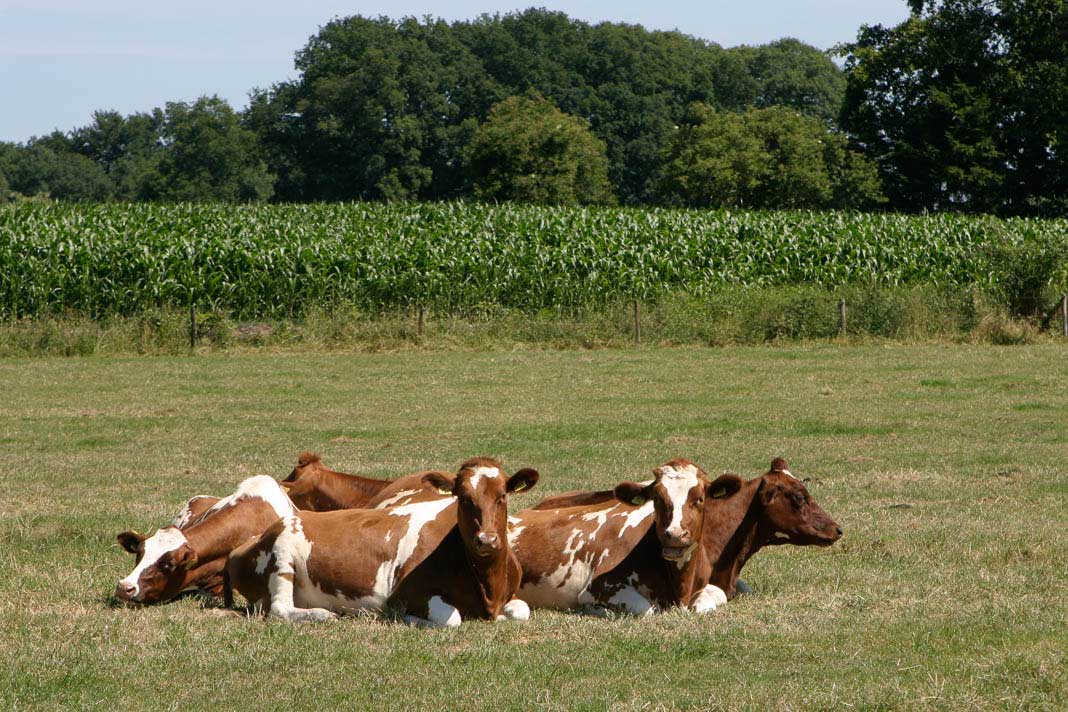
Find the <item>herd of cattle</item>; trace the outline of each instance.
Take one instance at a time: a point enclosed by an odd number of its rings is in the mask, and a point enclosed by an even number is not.
[[[134,570],[116,584],[115,597],[128,603],[158,603],[198,589],[232,603],[235,589],[259,612],[291,621],[320,621],[358,610],[400,609],[413,624],[454,626],[466,619],[527,619],[531,607],[642,614],[679,606],[698,612],[712,611],[735,595],[740,569],[761,547],[780,544],[831,546],[843,533],[778,457],[763,476],[746,481],[730,473],[711,480],[702,469],[686,459],[675,459],[655,469],[650,482],[622,482],[612,490],[560,494],[509,516],[506,495],[531,489],[539,480],[538,471],[525,468],[508,477],[493,458],[471,458],[454,474],[437,471],[419,472],[393,480],[370,479],[329,470],[314,453],[305,453],[282,483],[264,475],[245,479],[229,497],[196,496],[189,500],[171,524],[146,537],[130,530],[117,535],[121,546],[138,557]]]

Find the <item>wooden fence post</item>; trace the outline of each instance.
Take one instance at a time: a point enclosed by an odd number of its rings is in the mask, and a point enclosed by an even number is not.
[[[640,316],[639,302],[636,298],[633,303],[634,333],[634,337],[635,345],[640,345],[641,339]]]
[[[847,326],[846,302],[843,296],[838,303],[838,325],[839,335],[845,335]]]
[[[193,353],[195,348],[197,331],[195,303],[191,298],[189,308],[190,325],[189,334],[189,343],[190,353]]]
[[[1062,294],[1060,307],[1062,327],[1062,335],[1068,338],[1068,293]]]

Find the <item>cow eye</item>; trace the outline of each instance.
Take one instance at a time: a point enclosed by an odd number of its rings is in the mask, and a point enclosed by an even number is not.
[[[173,567],[173,563],[169,560],[162,560],[159,564],[160,569],[164,572],[169,572]]]

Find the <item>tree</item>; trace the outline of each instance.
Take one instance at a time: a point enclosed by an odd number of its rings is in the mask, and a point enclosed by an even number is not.
[[[158,165],[158,183],[145,189],[151,198],[170,201],[219,201],[242,202],[268,199],[272,195],[274,177],[267,169],[254,134],[241,125],[239,117],[224,100],[214,97],[202,97],[192,104],[167,103],[161,130],[162,149]]]
[[[747,73],[755,83],[752,96],[752,104],[757,107],[786,106],[807,115],[819,117],[831,125],[836,121],[841,110],[845,86],[845,76],[825,52],[792,38],[785,38],[762,46],[737,48],[727,51],[740,54],[746,65]]]
[[[847,88],[840,124],[854,137],[857,146],[879,165],[893,208],[909,210],[955,210],[1017,214],[1062,214],[1068,210],[1068,139],[1068,6],[1068,0],[951,0],[944,2],[911,1],[913,15],[897,27],[863,26],[856,41],[839,49],[846,58]]]
[[[881,199],[877,174],[873,165],[848,148],[845,137],[829,129],[823,121],[783,107],[749,110],[743,113],[717,112],[706,104],[692,106],[688,124],[678,128],[658,180],[658,193],[665,203],[697,207],[741,206],[753,208],[864,208],[876,205]]]
[[[486,122],[480,126],[469,149],[467,170],[478,198],[548,204],[611,203],[613,198],[607,175],[607,163],[604,144],[592,134],[584,120],[564,114],[549,101],[536,94],[509,98],[493,107]]]

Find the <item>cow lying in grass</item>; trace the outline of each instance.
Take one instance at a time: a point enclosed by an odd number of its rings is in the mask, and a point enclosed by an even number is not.
[[[463,463],[457,473],[427,472],[420,477],[420,489],[403,489],[388,495],[398,501],[379,509],[354,509],[329,512],[303,512],[282,518],[256,539],[235,549],[226,568],[230,584],[255,607],[270,616],[292,621],[323,621],[341,613],[389,607],[402,609],[410,622],[454,626],[469,618],[495,620],[503,618],[526,619],[530,612],[524,601],[514,600],[522,573],[507,540],[507,494],[528,489],[538,481],[538,472],[526,468],[506,479],[497,461],[487,458],[474,458]]]
[[[369,501],[384,488],[391,484],[391,480],[374,479],[333,471],[322,464],[319,455],[308,452],[300,453],[297,465],[287,477],[282,481],[282,485],[297,508],[306,511],[331,511],[335,510],[366,507]]]
[[[703,471],[689,460],[675,459],[654,470],[654,481],[643,485],[624,483],[602,497],[592,493],[574,497],[585,504],[546,509],[540,507],[519,512],[511,520],[511,537],[524,572],[519,596],[533,607],[572,608],[587,605],[622,608],[635,613],[647,613],[655,604],[663,608],[681,606],[704,610],[699,596],[705,583],[695,583],[697,572],[708,566],[701,543],[705,500],[730,497],[742,485],[738,477],[726,474],[711,483]],[[638,551],[643,557],[642,564],[656,572],[655,596],[634,587],[604,587],[601,580]]]
[[[215,595],[222,595],[222,573],[227,556],[235,546],[260,533],[281,516],[292,514],[295,510],[278,483],[272,477],[258,476],[244,480],[233,494],[223,499],[201,496],[192,498],[175,518],[175,524],[160,529],[148,538],[131,530],[120,533],[117,538],[122,547],[137,557],[134,570],[116,585],[114,596],[124,602],[142,604],[157,603],[173,599],[184,591],[200,589]]]
[[[642,614],[672,606],[685,606],[697,612],[711,611],[735,595],[739,573],[746,562],[763,546],[787,543],[799,545],[832,545],[841,535],[841,529],[809,496],[803,484],[790,473],[784,459],[776,458],[767,474],[744,483],[734,475],[724,475],[705,488],[703,502],[700,493],[705,474],[686,460],[675,460],[658,469],[653,483],[622,483],[612,491],[573,493],[550,498],[530,510],[521,511],[511,520],[514,545],[524,567],[524,581],[519,596],[535,607],[571,608],[585,605]],[[553,557],[547,553],[562,542],[562,556]]]

